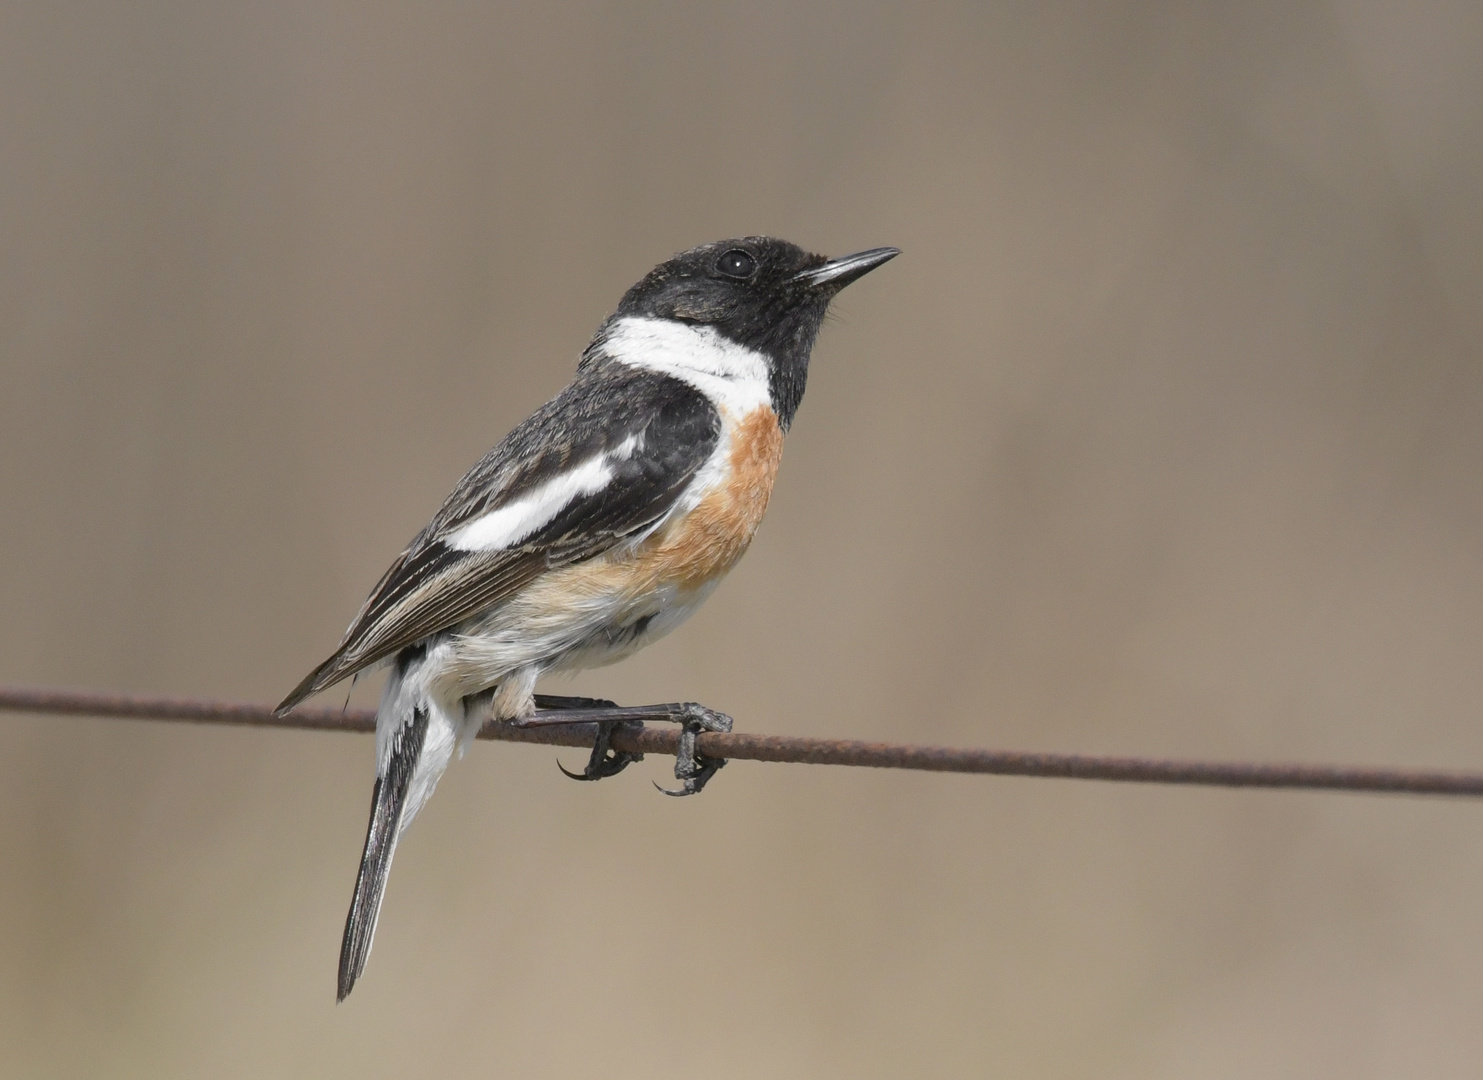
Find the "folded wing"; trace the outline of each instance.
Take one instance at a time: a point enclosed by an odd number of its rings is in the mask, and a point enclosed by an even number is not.
[[[282,713],[309,696],[427,636],[444,631],[503,602],[549,568],[589,559],[663,521],[715,448],[720,434],[720,417],[704,395],[677,379],[608,362],[587,364],[568,388],[514,430],[466,475],[430,523],[389,568],[359,612],[334,654],[307,676],[278,707]]]

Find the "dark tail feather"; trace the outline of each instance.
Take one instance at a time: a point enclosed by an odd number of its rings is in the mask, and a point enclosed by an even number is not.
[[[390,760],[384,773],[376,779],[366,844],[345,929],[340,956],[337,1001],[344,1001],[363,971],[369,955],[402,817],[414,770],[420,755],[428,725],[428,712],[420,707],[414,711],[411,722],[403,726],[394,738]]]

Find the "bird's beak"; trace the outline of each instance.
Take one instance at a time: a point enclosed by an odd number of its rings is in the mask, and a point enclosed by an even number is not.
[[[841,289],[865,274],[900,254],[900,250],[892,247],[882,247],[864,251],[829,261],[820,266],[803,271],[794,276],[793,281],[811,288],[826,286],[834,290]]]

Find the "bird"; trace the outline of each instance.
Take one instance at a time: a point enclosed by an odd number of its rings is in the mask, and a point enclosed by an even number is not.
[[[593,754],[579,780],[611,776],[635,758],[607,746],[613,726],[647,718],[681,723],[677,795],[696,793],[724,761],[703,758],[694,750],[699,731],[730,731],[731,718],[694,703],[625,708],[591,698],[536,698],[538,678],[615,663],[671,631],[699,606],[747,549],[768,504],[784,441],[804,394],[812,349],[830,303],[841,289],[900,253],[885,246],[830,260],[779,238],[753,236],[706,244],[675,254],[631,286],[582,352],[573,382],[516,427],[472,468],[376,584],[332,654],[305,677],[276,709],[281,715],[315,693],[379,664],[389,667],[376,717],[376,775],[366,842],[342,941],[336,999],[342,1003],[364,973],[396,845],[452,760],[489,717],[513,723],[588,721],[598,724]]]

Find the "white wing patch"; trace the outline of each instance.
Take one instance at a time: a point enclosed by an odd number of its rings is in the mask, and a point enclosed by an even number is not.
[[[627,365],[675,377],[703,393],[726,417],[719,445],[672,512],[685,513],[723,473],[729,453],[730,425],[760,407],[771,407],[768,365],[764,355],[731,341],[714,329],[667,320],[629,316],[614,321],[603,334],[603,349],[612,359]],[[626,459],[641,448],[641,436],[631,436],[612,450],[593,457],[552,478],[520,498],[465,524],[444,540],[450,547],[465,551],[493,551],[511,548],[548,523],[579,497],[595,494],[614,480],[613,462]]]
[[[612,462],[629,459],[642,445],[642,435],[631,435],[610,451],[596,456],[544,482],[523,497],[470,521],[446,538],[445,543],[458,551],[494,551],[508,548],[518,543],[551,521],[576,498],[597,493],[607,486],[614,477]]]
[[[733,342],[712,328],[669,320],[629,316],[616,320],[607,328],[603,338],[604,351],[615,360],[628,365],[669,375],[698,389],[717,406],[738,418],[763,405],[771,406],[768,365],[764,355]]]

